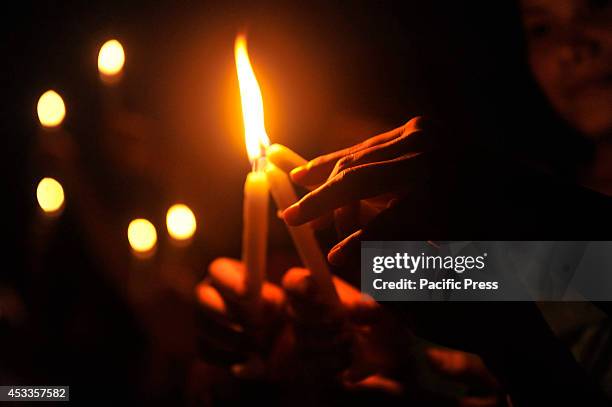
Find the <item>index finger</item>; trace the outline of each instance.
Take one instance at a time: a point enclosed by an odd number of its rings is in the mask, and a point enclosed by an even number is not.
[[[285,221],[291,226],[297,226],[313,220],[333,210],[346,205],[354,201],[373,197],[397,188],[406,180],[405,173],[410,172],[419,173],[418,169],[422,165],[421,154],[417,153],[391,160],[357,166],[341,172],[333,178],[313,191],[307,194],[299,201],[285,210],[282,215]]]
[[[363,150],[388,141],[402,134],[406,126],[406,124],[395,129],[370,138],[353,146],[336,151],[313,159],[304,165],[293,169],[290,174],[293,181],[302,186],[307,186],[318,185],[325,181],[334,168],[337,161],[343,157]]]

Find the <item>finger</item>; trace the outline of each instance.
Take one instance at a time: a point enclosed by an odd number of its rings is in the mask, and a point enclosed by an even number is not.
[[[248,349],[254,349],[254,342],[253,338],[246,334],[241,327],[234,325],[225,325],[210,318],[205,312],[201,312],[197,317],[198,327],[198,340],[212,347],[217,347],[222,348],[228,351],[237,352],[242,352]]]
[[[243,263],[237,260],[222,257],[214,260],[209,266],[209,275],[211,279],[211,284],[218,289],[221,295],[226,299],[237,300],[244,297],[246,294],[245,277],[245,268]]]
[[[310,271],[302,268],[293,268],[288,271],[283,279],[283,286],[286,291],[292,317],[291,321],[298,351],[308,364],[313,364],[321,375],[336,375],[347,368],[351,362],[351,355],[353,335],[346,322],[342,308],[337,306],[331,307],[328,302],[320,296],[314,279],[312,279]]]
[[[349,381],[344,384],[350,389],[377,390],[389,394],[397,395],[401,395],[403,391],[403,388],[400,382],[394,380],[378,374],[376,374],[367,377],[364,379],[356,383]]]
[[[463,397],[459,399],[458,404],[461,407],[496,407],[500,405],[500,398],[496,395],[489,396],[469,396]]]
[[[310,315],[312,319],[321,320],[320,312],[326,312],[321,308],[328,305],[323,299],[319,303],[317,299],[316,287],[312,278],[309,270],[302,268],[292,268],[285,275],[283,279],[283,287],[287,292],[289,300],[293,307],[297,307],[297,311],[301,316]],[[351,321],[362,323],[371,322],[380,313],[380,306],[369,296],[365,295],[352,285],[337,276],[333,276],[333,283],[336,289],[340,301],[342,305],[342,314],[347,316]]]
[[[350,168],[370,163],[391,160],[411,152],[423,152],[431,150],[435,144],[433,140],[435,135],[423,132],[415,129],[415,131],[404,131],[401,135],[381,144],[352,153],[344,156],[337,161],[329,177],[332,178],[337,174]]]
[[[295,267],[287,271],[282,280],[282,286],[286,293],[288,301],[295,313],[302,318],[307,319],[316,316],[317,312],[324,306],[322,301],[318,301],[315,284],[313,279],[309,270]]]
[[[364,324],[371,323],[377,319],[381,311],[380,305],[371,297],[363,293],[357,288],[337,276],[333,276],[333,282],[344,310],[345,315],[353,322],[359,324]]]
[[[404,194],[392,193],[388,193],[369,199],[356,201],[346,206],[334,210],[333,215],[333,219],[338,237],[342,239],[353,233],[361,227],[371,222],[379,213],[388,208],[398,201],[398,197]],[[330,215],[323,215],[325,216],[310,222],[316,230],[315,223],[319,224],[320,220]]]
[[[197,343],[199,356],[204,360],[210,363],[217,365],[225,366],[243,362],[247,359],[247,352],[238,348],[239,349],[233,349],[229,348],[219,341],[213,340],[209,337],[205,336],[199,336]]]
[[[298,184],[305,186],[316,185],[325,181],[335,166],[337,161],[343,157],[385,142],[401,135],[404,130],[406,125],[404,125],[385,133],[372,137],[365,141],[356,145],[325,155],[316,158],[308,162],[306,165],[293,169],[290,174],[293,181]]]
[[[468,382],[487,386],[494,389],[499,387],[497,381],[477,355],[461,351],[433,347],[426,350],[426,354],[430,362],[438,371],[449,376]]]
[[[327,228],[334,224],[334,216],[331,214],[326,214],[312,221],[311,224],[313,229],[319,231],[317,230],[322,230]]]
[[[227,307],[223,299],[217,290],[208,283],[208,282],[204,282],[196,285],[196,296],[199,303],[206,311],[217,316],[225,318],[227,317]]]
[[[334,221],[338,237],[343,238],[354,232],[360,225],[360,213],[361,201],[355,201],[343,207],[334,210]]]
[[[222,298],[227,315],[242,323],[252,323],[254,319],[259,320],[259,316],[263,316],[268,322],[280,315],[285,305],[285,296],[282,290],[277,286],[268,282],[264,282],[262,286],[260,302],[261,308],[255,316],[253,313],[254,305],[251,298],[246,297],[245,281],[245,268],[243,262],[228,258],[217,258],[209,265],[209,271],[210,283],[218,292]]]
[[[364,233],[363,229],[359,229],[334,246],[329,252],[327,257],[329,262],[333,265],[338,266],[342,266],[346,264],[348,259],[353,257],[357,258],[359,257],[354,255],[361,250],[361,239]]]
[[[217,258],[209,265],[209,272],[211,284],[218,290],[225,300],[226,303],[232,301],[243,302],[245,294],[245,271],[244,264],[237,260],[229,258]],[[275,308],[282,306],[284,299],[284,295],[281,289],[277,286],[268,282],[264,282],[261,294],[263,299],[266,304]]]
[[[201,283],[196,289],[197,291],[198,301],[201,306],[198,313],[198,320],[206,335],[212,335],[227,341],[233,342],[234,338],[238,338],[244,335],[244,329],[229,315],[222,298],[215,288],[210,286],[205,283]]]
[[[197,319],[197,342],[199,352],[202,358],[213,363],[226,365],[235,363],[244,359],[247,350],[253,348],[253,342],[239,325],[231,322],[226,318],[222,318],[217,314],[204,306],[198,310],[196,315]]]
[[[290,310],[295,321],[302,325],[310,325],[319,327],[322,333],[327,330],[336,330],[339,322],[343,315],[343,307],[331,306],[321,290],[316,286],[316,281],[309,270],[295,267],[287,271],[282,281],[282,285],[287,297],[287,302],[290,306]]]
[[[265,362],[257,355],[253,355],[244,363],[236,364],[231,366],[231,370],[234,375],[239,378],[243,379],[247,379],[251,380],[263,377],[265,373],[266,369]]]
[[[362,219],[362,224],[366,224],[363,229],[356,230],[334,246],[329,252],[327,256],[328,260],[332,265],[339,266],[346,266],[349,259],[358,260],[361,247],[361,242],[366,234],[369,233],[367,240],[378,240],[380,233],[370,231],[372,225],[371,221],[380,213],[384,211],[378,211],[378,209],[373,209],[368,213],[369,219]],[[392,208],[401,201],[399,198],[388,200],[386,207],[388,209]],[[387,221],[377,222],[380,223],[387,224]],[[389,230],[389,228],[383,228],[383,230]],[[381,229],[379,224],[377,229]]]
[[[283,219],[291,226],[297,226],[305,223],[345,205],[357,200],[369,198],[404,187],[411,179],[416,180],[422,177],[426,169],[426,161],[423,154],[416,153],[412,155],[404,156],[391,160],[354,167],[340,173],[320,187],[304,196],[301,200],[288,208],[283,213]]]

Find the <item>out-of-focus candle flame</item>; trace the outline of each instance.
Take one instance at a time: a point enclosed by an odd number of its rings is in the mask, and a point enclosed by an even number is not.
[[[52,178],[46,177],[39,182],[36,193],[39,205],[45,213],[52,214],[60,210],[64,202],[64,192],[60,183],[56,180]]]
[[[269,145],[270,142],[265,129],[263,101],[261,91],[253,70],[248,54],[247,49],[246,37],[243,35],[238,35],[235,42],[235,60],[240,91],[243,117],[245,132],[245,139],[248,157],[253,162],[262,155],[262,150]]]
[[[52,90],[47,90],[39,99],[37,105],[37,113],[41,124],[45,127],[56,127],[60,125],[64,119],[66,112],[64,103],[60,95],[56,92]]]
[[[151,251],[157,243],[157,234],[154,225],[149,221],[140,217],[139,219],[135,219],[130,222],[127,233],[129,243],[133,250],[138,253],[146,253]]]
[[[125,61],[125,55],[124,50],[120,42],[115,38],[104,43],[100,49],[98,57],[98,69],[101,74],[110,76],[118,74],[123,68]]]
[[[190,238],[194,235],[196,228],[196,220],[194,214],[190,208],[183,204],[176,204],[169,208],[166,219],[167,230],[171,237],[177,240],[185,240]]]

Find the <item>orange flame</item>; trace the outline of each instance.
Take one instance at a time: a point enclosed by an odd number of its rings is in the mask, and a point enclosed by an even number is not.
[[[242,108],[245,133],[245,140],[248,157],[251,162],[262,156],[262,150],[266,148],[270,143],[265,127],[263,101],[261,91],[253,70],[248,54],[247,49],[246,37],[242,34],[237,36],[235,43],[235,60],[240,90]]]

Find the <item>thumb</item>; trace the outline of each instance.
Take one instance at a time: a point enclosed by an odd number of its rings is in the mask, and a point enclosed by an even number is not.
[[[329,301],[317,285],[316,281],[308,269],[295,267],[288,270],[283,278],[282,285],[286,295],[290,307],[290,311],[295,321],[303,325],[315,325],[319,327],[330,325],[338,325],[343,318],[343,307],[330,305]]]
[[[291,268],[284,276],[282,282],[283,289],[284,289],[290,306],[295,318],[299,321],[307,323],[314,323],[321,320],[325,315],[329,315],[331,311],[324,301],[309,270],[302,268]]]
[[[333,308],[321,295],[309,270],[301,268],[292,268],[285,274],[282,283],[290,308],[296,343],[296,349],[304,364],[316,368],[315,370],[324,376],[337,374],[345,369],[350,365],[353,337],[338,307]]]

